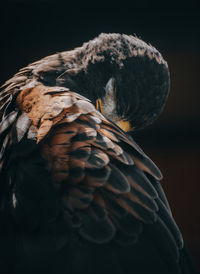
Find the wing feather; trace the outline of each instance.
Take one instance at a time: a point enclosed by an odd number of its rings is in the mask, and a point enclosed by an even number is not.
[[[181,235],[173,219],[167,202],[159,182],[162,176],[158,168],[144,153],[129,135],[125,134],[121,129],[98,112],[88,99],[65,88],[57,87],[45,87],[41,85],[26,89],[20,92],[16,100],[18,109],[6,114],[0,125],[0,134],[5,137],[1,140],[2,147],[1,152],[1,159],[14,143],[16,148],[6,163],[1,163],[4,169],[20,155],[23,159],[24,166],[20,165],[21,171],[15,170],[17,179],[21,184],[13,183],[12,191],[16,196],[16,203],[12,210],[25,210],[27,216],[28,209],[32,204],[26,197],[27,188],[21,189],[22,181],[30,177],[31,165],[33,165],[32,171],[36,172],[38,164],[32,160],[38,157],[43,163],[43,172],[49,176],[44,188],[48,185],[54,189],[62,203],[60,207],[65,219],[81,238],[96,243],[105,243],[113,240],[122,244],[135,243],[141,236],[146,225],[153,229],[154,227],[160,237],[167,237],[169,253],[178,259],[178,250],[183,245]],[[38,177],[30,178],[31,186],[34,190],[34,180],[39,188]],[[21,147],[26,145],[34,148],[26,151],[21,151]],[[22,202],[28,205],[26,209],[20,206]],[[28,191],[27,197],[31,195]]]

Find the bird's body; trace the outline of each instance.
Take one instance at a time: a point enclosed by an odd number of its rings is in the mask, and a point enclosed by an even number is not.
[[[154,121],[162,109],[168,93],[169,85],[169,75],[166,63],[157,51],[140,40],[131,36],[113,34],[103,35],[70,52],[65,52],[47,57],[24,68],[3,86],[0,96],[1,123],[0,128],[0,215],[0,266],[4,273],[54,273],[87,274],[110,273],[122,274],[129,273],[143,274],[150,273],[195,273],[184,245],[181,234],[173,218],[167,201],[159,181],[162,177],[160,171],[138,146],[131,137],[118,127],[125,123],[128,128],[141,128]]]

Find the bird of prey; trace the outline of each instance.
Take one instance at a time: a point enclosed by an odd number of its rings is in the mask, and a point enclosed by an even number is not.
[[[102,34],[72,51],[66,51],[46,57],[23,68],[1,87],[0,99],[0,273],[59,274],[112,274],[157,274],[188,274],[195,273],[181,234],[174,220],[160,182],[162,178],[161,172],[134,141],[129,133],[141,129],[154,122],[161,112],[168,96],[170,83],[167,63],[156,49],[135,36],[114,33],[110,34]]]

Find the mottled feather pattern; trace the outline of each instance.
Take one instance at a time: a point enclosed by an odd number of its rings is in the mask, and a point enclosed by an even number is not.
[[[77,274],[83,273],[94,274],[106,273],[127,274],[165,273],[188,274],[195,273],[183,242],[182,236],[174,220],[160,182],[162,175],[157,167],[133,140],[131,136],[115,124],[118,120],[113,119],[102,110],[102,114],[96,109],[95,102],[104,102],[107,84],[112,79],[117,115],[118,119],[130,123],[131,128],[135,131],[149,125],[158,117],[164,106],[169,92],[170,81],[167,63],[156,49],[135,36],[120,34],[102,34],[81,47],[48,56],[23,68],[0,88],[0,222],[0,271],[4,266],[8,274],[70,273]]]
[[[40,148],[41,157],[46,161],[46,168],[51,176],[53,186],[61,197],[64,212],[74,228],[79,218],[79,224],[77,231],[82,237],[94,242],[107,242],[112,239],[119,240],[115,235],[121,235],[127,234],[125,227],[121,230],[123,223],[129,215],[134,217],[135,222],[149,223],[156,222],[158,209],[157,193],[150,181],[146,176],[145,172],[156,179],[160,176],[160,172],[137,145],[120,129],[96,110],[89,100],[65,88],[55,87],[45,87],[41,85],[22,91],[17,98],[17,105],[21,112],[14,124],[17,142],[23,142],[24,137],[32,139]],[[132,236],[128,236],[131,242],[140,231],[136,229]],[[126,212],[125,216],[119,212],[124,210]],[[101,233],[97,234],[100,227]]]

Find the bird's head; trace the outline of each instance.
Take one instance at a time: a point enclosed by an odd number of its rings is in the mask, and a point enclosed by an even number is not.
[[[68,57],[71,61],[71,65],[62,76],[57,79],[58,83],[70,87],[76,91],[89,98],[106,117],[116,123],[126,131],[132,129],[140,129],[152,123],[159,115],[163,108],[169,92],[169,87],[170,83],[168,65],[159,52],[153,47],[147,44],[139,38],[122,34],[102,34],[95,39],[83,44],[83,46],[69,52]]]
[[[166,62],[161,55],[155,48],[136,37],[123,34],[103,34],[73,50],[64,52],[44,58],[40,61],[35,63],[34,73],[39,76],[39,80],[47,85],[53,85],[65,86],[78,93],[83,95],[89,99],[95,104],[97,109],[103,113],[106,117],[116,123],[126,131],[131,129],[138,130],[152,123],[158,117],[162,110],[166,101],[169,91],[170,80],[168,67]]]

